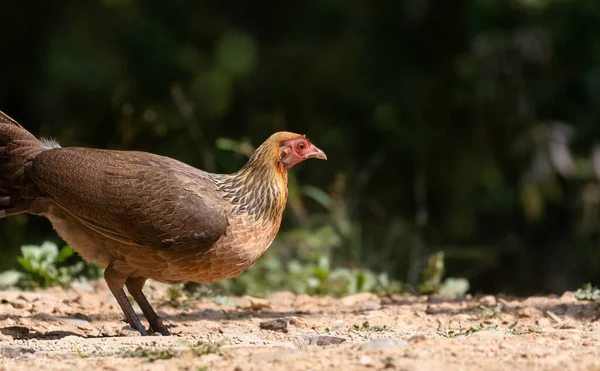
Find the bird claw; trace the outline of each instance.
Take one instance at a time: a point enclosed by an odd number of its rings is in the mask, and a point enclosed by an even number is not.
[[[159,318],[156,324],[150,326],[148,331],[151,335],[152,334],[158,333],[163,336],[170,336],[171,334],[167,327],[160,320]]]
[[[163,336],[171,336],[171,334],[169,330],[165,327],[160,328],[160,327],[156,330],[154,330],[151,326],[148,331],[151,335],[159,334]]]

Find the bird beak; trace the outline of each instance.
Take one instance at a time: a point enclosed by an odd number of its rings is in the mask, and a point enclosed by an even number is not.
[[[327,160],[327,155],[320,149],[313,145],[313,152],[309,153],[305,156],[305,159],[314,158],[323,160]]]

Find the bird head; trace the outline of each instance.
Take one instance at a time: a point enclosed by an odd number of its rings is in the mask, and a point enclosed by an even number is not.
[[[275,134],[271,137],[278,148],[277,149],[278,159],[283,168],[287,170],[291,168],[295,165],[307,159],[313,158],[327,160],[326,154],[320,149],[310,142],[310,140],[304,135],[286,132],[280,132]]]
[[[326,160],[327,158],[324,152],[311,143],[309,139],[304,135],[288,132],[277,132],[271,136],[257,148],[248,161],[237,173],[233,174],[232,183],[232,203],[237,204],[250,201],[251,205],[245,205],[244,210],[250,210],[260,218],[264,218],[275,220],[280,219],[287,200],[287,171],[295,165],[307,159],[314,158]],[[253,196],[256,192],[259,196]]]
[[[318,148],[304,135],[288,132],[277,132],[272,135],[258,147],[246,165],[245,168],[256,168],[266,165],[271,168],[278,170],[279,173],[285,173],[295,165],[307,159],[314,158],[327,160],[326,154]]]

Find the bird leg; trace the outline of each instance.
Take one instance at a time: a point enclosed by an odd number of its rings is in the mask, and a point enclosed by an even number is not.
[[[140,321],[125,293],[123,287],[127,279],[123,274],[115,270],[111,263],[105,270],[104,277],[109,288],[115,297],[122,310],[125,315],[127,321],[133,328],[141,333],[141,335],[148,335],[148,333]]]
[[[171,335],[169,331],[152,307],[143,293],[142,289],[147,278],[141,277],[129,277],[126,281],[126,285],[129,292],[138,304],[149,324],[150,324],[151,332],[157,332],[165,336]]]

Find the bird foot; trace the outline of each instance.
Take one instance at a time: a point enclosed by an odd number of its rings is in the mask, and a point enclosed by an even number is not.
[[[171,334],[169,330],[165,327],[163,326],[161,329],[159,326],[159,328],[155,330],[151,327],[149,328],[148,332],[151,334],[159,334],[163,336],[171,336]]]
[[[141,336],[147,336],[149,335],[148,331],[145,330],[147,329],[142,328],[140,329],[136,329],[139,333],[140,331]]]
[[[150,324],[149,332],[153,334],[154,333],[159,333],[164,336],[170,336],[171,334],[167,327],[163,324],[161,319],[157,317],[155,321],[153,321],[155,322]]]

